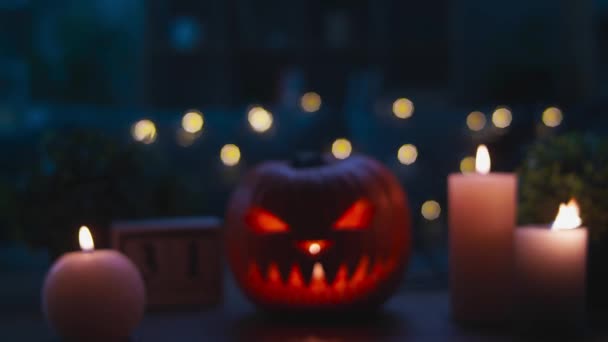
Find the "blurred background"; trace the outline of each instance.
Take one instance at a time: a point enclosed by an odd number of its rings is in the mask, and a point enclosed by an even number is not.
[[[447,277],[446,178],[449,173],[472,172],[475,147],[482,142],[489,146],[495,171],[520,172],[520,222],[551,222],[559,203],[577,195],[598,246],[596,254],[608,249],[604,229],[608,227],[608,118],[605,114],[608,98],[608,24],[608,0],[461,1],[333,0],[238,0],[216,1],[168,0],[113,0],[61,1],[0,0],[0,265],[3,270],[45,269],[49,259],[76,246],[76,229],[84,223],[92,227],[100,245],[108,244],[104,234],[113,220],[193,215],[223,215],[227,197],[248,169],[266,159],[288,159],[302,151],[325,152],[344,159],[351,153],[366,153],[389,165],[407,190],[413,215],[416,254],[411,269],[443,286]]]

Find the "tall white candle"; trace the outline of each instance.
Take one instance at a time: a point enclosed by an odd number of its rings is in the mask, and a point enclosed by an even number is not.
[[[476,163],[477,174],[452,174],[448,178],[450,283],[451,307],[454,318],[463,321],[502,321],[508,318],[512,309],[513,287],[513,231],[515,226],[517,181],[516,175],[509,173],[490,173],[490,158],[486,147],[482,145],[478,149]]]
[[[568,205],[562,204],[555,222],[551,228],[544,226],[533,226],[521,227],[516,230],[516,264],[518,287],[519,316],[526,321],[564,321],[576,321],[584,317],[585,307],[585,301],[587,246],[588,233],[586,228],[582,227],[577,204],[572,199]]]

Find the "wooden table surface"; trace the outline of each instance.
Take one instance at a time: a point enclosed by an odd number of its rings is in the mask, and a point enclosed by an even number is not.
[[[318,342],[355,341],[538,341],[608,341],[608,332],[601,323],[592,324],[573,335],[566,335],[561,332],[552,332],[551,328],[533,335],[512,332],[507,329],[475,329],[462,327],[454,323],[449,316],[448,295],[445,290],[406,289],[393,297],[379,314],[355,320],[347,318],[331,317],[321,321],[313,319],[299,320],[278,320],[259,313],[242,295],[229,276],[226,276],[224,303],[218,307],[189,312],[176,312],[148,313],[133,336],[134,341],[150,342],[159,341],[289,341]],[[42,279],[42,274],[0,276],[0,342],[59,341],[47,327],[39,310],[37,293]]]

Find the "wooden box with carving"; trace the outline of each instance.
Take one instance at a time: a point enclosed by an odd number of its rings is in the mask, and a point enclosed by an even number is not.
[[[190,218],[162,219],[143,221],[133,221],[117,222],[112,225],[112,246],[125,254],[139,267],[146,284],[148,309],[192,308],[217,305],[221,300],[222,292],[222,243],[221,234],[222,220],[211,217],[194,217]]]

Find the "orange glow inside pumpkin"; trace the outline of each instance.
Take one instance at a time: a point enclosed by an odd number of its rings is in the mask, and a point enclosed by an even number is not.
[[[346,264],[341,264],[337,270],[333,281],[327,281],[326,272],[321,262],[315,262],[308,279],[303,276],[301,267],[296,264],[292,265],[288,275],[282,275],[276,263],[270,263],[266,270],[261,270],[259,264],[252,261],[249,265],[247,282],[249,287],[268,301],[295,304],[306,306],[329,305],[347,300],[351,300],[363,296],[372,291],[392,273],[396,267],[395,261],[391,258],[384,260],[377,259],[372,263],[369,257],[364,254],[356,265],[351,271]]]
[[[315,255],[321,252],[321,245],[318,243],[313,243],[308,246],[308,251],[311,255]]]
[[[289,227],[286,223],[276,216],[268,211],[261,208],[252,208],[246,216],[246,222],[255,232],[260,233],[278,233],[285,232],[289,231]]]
[[[304,253],[314,257],[320,255],[328,249],[332,244],[330,241],[324,240],[308,240],[302,241],[297,243],[297,247]]]
[[[365,199],[359,199],[348,208],[340,218],[336,221],[334,225],[334,229],[339,230],[354,230],[363,229],[367,228],[372,218],[373,214],[373,207],[369,200]]]

